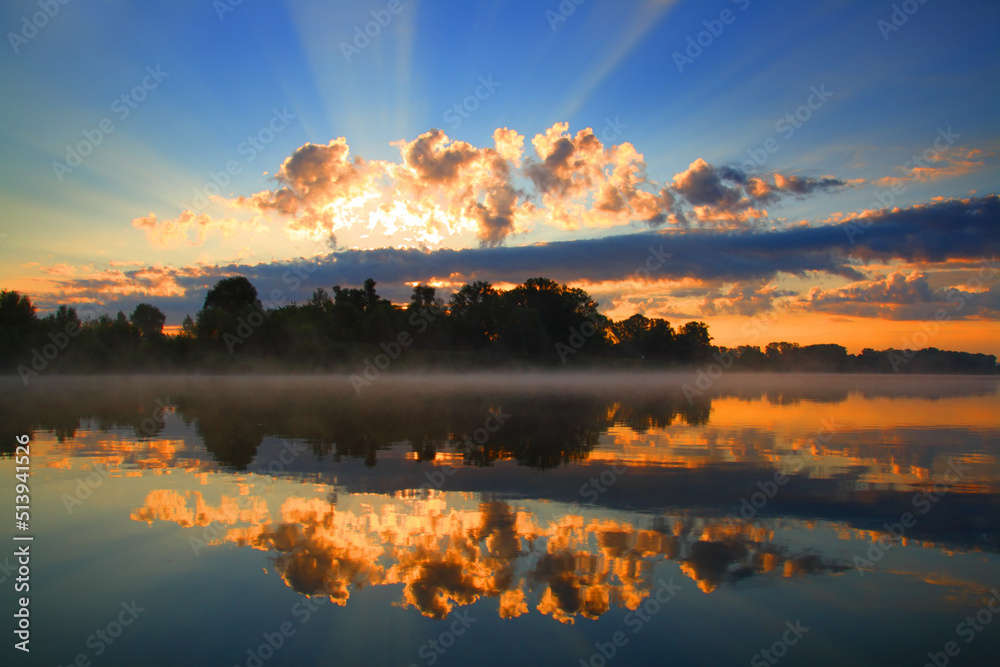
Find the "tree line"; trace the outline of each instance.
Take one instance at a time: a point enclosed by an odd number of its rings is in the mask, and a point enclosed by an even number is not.
[[[481,280],[464,285],[444,301],[433,286],[417,284],[406,306],[396,305],[379,295],[371,277],[360,287],[317,288],[305,303],[263,305],[253,283],[241,275],[221,279],[207,292],[203,306],[193,318],[188,314],[176,336],[164,334],[165,314],[153,304],[139,303],[131,314],[80,316],[76,308],[63,304],[42,318],[28,296],[4,289],[0,294],[0,362],[5,372],[19,375],[25,380],[49,372],[164,371],[190,370],[220,372],[303,370],[353,370],[360,364],[409,368],[447,367],[493,368],[589,366],[618,368],[689,367],[718,362],[726,368],[753,371],[957,373],[997,373],[996,356],[937,350],[864,350],[856,356],[837,344],[806,345],[784,342],[728,348],[713,345],[706,323],[692,320],[675,329],[667,320],[637,314],[616,322],[601,313],[589,293],[539,276],[505,291]]]

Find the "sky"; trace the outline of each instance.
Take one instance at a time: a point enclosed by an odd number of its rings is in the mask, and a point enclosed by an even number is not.
[[[4,3],[0,150],[0,287],[28,294],[43,313],[61,303],[113,314],[147,301],[164,311],[172,328],[201,307],[207,290],[223,276],[246,275],[270,306],[306,301],[316,287],[356,286],[372,276],[382,295],[405,304],[415,283],[433,284],[444,299],[466,282],[484,279],[504,289],[541,275],[588,291],[613,320],[639,313],[680,324],[703,320],[719,346],[838,342],[856,354],[864,349],[935,347],[1000,355],[1000,180],[1000,3],[990,0],[877,2],[637,1],[568,0],[449,3],[403,0],[345,3],[215,0],[130,3],[39,0]]]

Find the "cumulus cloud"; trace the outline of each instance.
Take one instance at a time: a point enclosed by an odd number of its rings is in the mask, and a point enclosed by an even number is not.
[[[279,219],[290,236],[328,243],[349,235],[355,248],[361,238],[366,247],[396,247],[495,246],[540,224],[564,230],[619,227],[636,223],[656,227],[665,225],[686,227],[693,221],[702,227],[741,229],[755,226],[768,216],[762,206],[789,196],[798,198],[846,184],[830,176],[821,179],[777,174],[751,177],[731,166],[714,166],[699,158],[667,183],[647,178],[645,157],[631,143],[605,144],[588,127],[571,134],[567,122],[559,122],[531,138],[532,154],[525,154],[525,137],[509,127],[495,129],[492,146],[481,147],[448,137],[441,129],[431,129],[410,140],[391,142],[399,151],[399,160],[368,160],[352,155],[346,137],[339,137],[326,144],[305,143],[286,159],[273,177],[277,187],[229,199],[213,196],[212,201],[253,216],[259,225],[266,219]],[[241,223],[214,219],[208,214],[185,211],[178,218],[162,220],[153,214],[132,221],[156,246],[167,247],[181,243],[201,244],[210,229],[230,235]]]
[[[520,163],[524,137],[504,127],[494,131],[494,148],[477,148],[466,142],[452,141],[440,130],[430,130],[411,142],[401,142],[400,149],[404,162],[402,168],[391,168],[390,172],[398,188],[411,200],[420,201],[429,196],[441,204],[447,219],[459,221],[458,228],[474,229],[482,245],[496,245],[518,230],[520,222],[534,208],[512,181],[515,166]]]
[[[534,187],[534,196],[540,200],[544,221],[563,229],[575,229],[583,227],[612,227],[638,221],[657,226],[674,216],[673,221],[680,222],[679,211],[675,210],[673,196],[660,188],[658,184],[646,178],[644,157],[628,142],[617,145],[605,146],[589,127],[570,135],[567,123],[557,123],[543,133],[535,135],[532,141],[537,157],[528,157],[523,172]]]
[[[690,165],[688,169],[675,175],[673,181],[673,190],[681,195],[693,206],[707,206],[727,209],[746,208],[745,199],[739,186],[727,186],[723,181],[734,181],[738,183],[743,174],[731,168],[716,168],[700,158]]]
[[[325,145],[305,144],[286,160],[274,178],[283,187],[236,199],[236,205],[261,213],[274,212],[288,219],[287,229],[293,234],[325,241],[343,230],[363,226],[389,237],[396,236],[398,245],[433,246],[454,235],[471,231],[484,245],[495,245],[518,230],[519,219],[533,208],[511,181],[512,171],[520,162],[524,137],[504,127],[494,132],[495,148],[478,148],[466,142],[450,140],[441,130],[433,129],[412,140],[396,142],[403,162],[369,161],[349,156],[349,146],[343,136]]]
[[[579,195],[591,189],[603,176],[602,168],[606,160],[602,144],[590,128],[578,131],[575,137],[567,135],[568,123],[555,123],[543,134],[536,134],[531,143],[541,160],[533,160],[525,167],[525,172],[542,195],[555,195],[561,198]]]
[[[736,228],[749,226],[768,217],[767,210],[754,207],[767,203],[775,203],[788,196],[799,198],[847,186],[849,182],[829,176],[818,178],[804,177],[775,173],[770,177],[750,176],[741,170],[730,166],[714,166],[699,158],[684,171],[674,175],[670,189],[693,208],[695,219],[703,225],[713,223]]]
[[[325,238],[334,233],[337,227],[337,216],[358,203],[374,197],[378,191],[376,180],[380,170],[377,164],[370,164],[357,157],[352,158],[345,137],[339,137],[324,145],[308,143],[302,146],[284,161],[274,178],[281,186],[274,190],[265,190],[248,197],[238,197],[234,205],[261,213],[274,212],[287,218],[289,231]]]

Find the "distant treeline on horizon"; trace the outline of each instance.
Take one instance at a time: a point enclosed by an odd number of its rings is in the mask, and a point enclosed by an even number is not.
[[[361,373],[369,380],[388,369],[465,368],[514,368],[579,366],[624,369],[717,367],[748,371],[851,372],[998,374],[995,355],[937,350],[864,349],[860,355],[850,354],[838,344],[806,345],[784,342],[728,348],[712,345],[707,324],[693,320],[675,330],[666,320],[637,314],[617,322],[598,312],[597,304],[585,291],[542,278],[532,278],[505,292],[482,280],[464,285],[444,303],[433,286],[415,285],[409,305],[399,307],[378,295],[371,277],[359,288],[333,287],[333,295],[319,287],[305,303],[267,307],[248,278],[237,276],[220,279],[206,296],[202,309],[185,319],[178,335],[164,335],[165,314],[154,305],[141,302],[128,317],[124,312],[81,319],[74,307],[63,305],[41,318],[29,297],[14,291],[0,291],[0,373],[19,374],[26,384],[41,374],[91,372],[222,372],[331,370]]]

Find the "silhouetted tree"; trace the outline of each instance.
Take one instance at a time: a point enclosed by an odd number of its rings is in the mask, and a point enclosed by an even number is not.
[[[329,311],[332,309],[333,303],[328,293],[322,288],[316,288],[307,304],[321,311]]]
[[[196,328],[194,320],[192,319],[190,315],[186,315],[182,322],[181,329],[179,336],[193,338],[196,336]]]
[[[436,288],[432,286],[418,284],[414,286],[411,296],[410,308],[427,308],[435,305],[439,305],[443,302],[435,298],[436,292]]]
[[[166,319],[165,314],[153,305],[145,303],[140,303],[135,308],[130,317],[130,322],[144,339],[157,339],[161,337]]]
[[[218,309],[232,313],[238,313],[249,307],[260,307],[257,290],[249,280],[241,275],[220,279],[207,294],[204,302],[203,309]]]
[[[620,351],[628,356],[640,356],[644,358],[659,359],[668,359],[675,356],[675,332],[668,322],[660,318],[651,319],[641,314],[635,314],[625,320],[611,324],[611,328],[618,345]]]
[[[369,312],[380,305],[390,303],[378,295],[376,289],[377,282],[371,278],[367,278],[364,283],[362,288],[342,288],[338,285],[333,286],[335,304],[348,303],[361,312]]]
[[[29,297],[25,295],[21,295],[16,291],[3,290],[0,294],[0,327],[12,327],[26,330],[36,321],[36,308],[32,303]]]
[[[464,285],[450,296],[447,308],[433,286],[416,284],[407,306],[397,306],[377,294],[375,280],[368,277],[360,288],[333,287],[333,296],[319,287],[305,303],[264,309],[251,282],[241,275],[220,279],[206,294],[204,305],[194,319],[187,315],[177,336],[163,336],[164,314],[151,303],[139,303],[128,318],[123,312],[80,321],[75,309],[63,304],[41,318],[29,298],[14,291],[0,290],[0,358],[11,372],[45,345],[59,347],[59,355],[48,355],[45,372],[192,367],[219,370],[250,368],[262,362],[311,368],[360,362],[406,331],[413,339],[399,365],[432,366],[440,362],[482,365],[573,362],[585,357],[612,356],[631,358],[630,363],[659,367],[702,365],[720,353],[733,358],[732,367],[741,370],[836,372],[958,373],[999,373],[995,356],[938,350],[875,350],[867,347],[858,356],[835,344],[801,345],[786,341],[768,343],[763,353],[757,346],[715,347],[705,322],[688,322],[675,331],[666,320],[637,314],[615,323],[599,312],[596,302],[584,291],[539,276],[504,292],[481,280]],[[239,361],[228,354],[240,349]]]
[[[499,319],[501,315],[501,303],[500,294],[489,282],[476,281],[464,285],[450,297],[449,304],[456,338],[460,346],[479,350],[499,337]]]
[[[681,326],[676,335],[677,351],[680,359],[691,362],[703,361],[709,357],[713,349],[707,325],[703,322],[691,321]]]
[[[31,341],[37,327],[36,309],[29,298],[14,291],[3,290],[0,294],[0,358],[5,364],[15,360],[29,350]]]
[[[589,321],[596,331],[587,341],[587,347],[592,350],[602,349],[606,340],[607,319],[598,313],[596,302],[584,291],[578,288],[570,288],[543,277],[527,279],[523,284],[503,294],[502,300],[504,315],[501,321],[501,339],[512,349],[524,354],[535,355],[547,354],[558,343],[566,343],[574,330],[578,331],[585,321]]]
[[[741,345],[731,351],[736,358],[740,369],[749,370],[761,370],[765,369],[768,361],[767,356],[760,350],[759,346],[745,345]]]
[[[219,280],[206,296],[203,308],[196,315],[196,330],[199,338],[206,340],[217,341],[226,338],[226,334],[233,335],[236,331],[241,318],[245,319],[254,310],[263,312],[256,289],[248,279],[242,276],[234,276]],[[236,351],[233,346],[230,351]]]

